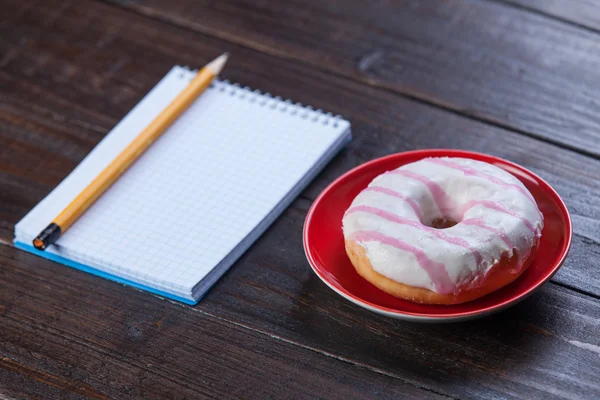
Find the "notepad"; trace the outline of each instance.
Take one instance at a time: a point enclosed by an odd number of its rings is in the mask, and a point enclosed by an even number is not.
[[[194,72],[176,65],[160,81],[57,187],[28,213],[15,227],[14,245],[37,255],[83,271],[190,304],[196,304],[207,291],[282,213],[307,185],[351,138],[350,124],[346,119],[217,79],[152,146],[62,236],[58,242],[42,252],[30,245],[39,232],[86,187],[185,86],[194,77]]]

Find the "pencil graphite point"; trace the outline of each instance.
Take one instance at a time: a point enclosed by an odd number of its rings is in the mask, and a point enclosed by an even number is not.
[[[229,54],[228,53],[224,53],[206,65],[206,68],[212,72],[215,76],[219,75],[219,74],[223,68],[229,56]]]

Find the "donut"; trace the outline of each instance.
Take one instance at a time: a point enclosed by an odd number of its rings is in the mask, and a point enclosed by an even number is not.
[[[346,252],[357,273],[367,281],[390,295],[417,303],[447,305],[464,303],[482,297],[511,283],[525,271],[535,256],[544,224],[543,217],[534,198],[524,185],[510,173],[489,163],[459,157],[430,157],[405,165],[377,176],[354,199],[341,220]]]

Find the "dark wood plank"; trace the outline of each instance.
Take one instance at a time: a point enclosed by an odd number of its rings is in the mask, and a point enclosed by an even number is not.
[[[233,80],[347,116],[352,120],[355,140],[303,194],[311,200],[333,179],[361,162],[390,153],[418,148],[451,147],[491,153],[522,164],[548,180],[565,199],[574,219],[575,233],[573,252],[554,280],[600,296],[600,279],[595,272],[595,261],[600,253],[600,187],[600,162],[505,130],[499,129],[405,99],[381,90],[365,87],[317,70],[281,60],[216,39],[146,20],[113,7],[91,3],[84,7],[68,2],[60,15],[52,14],[53,4],[46,2],[22,8],[5,5],[12,17],[1,25],[0,54],[14,54],[0,69],[0,125],[0,186],[0,237],[9,242],[16,222],[63,178],[93,146],[158,80],[175,63],[195,65],[199,59],[209,59],[227,49],[234,53],[225,75]],[[51,27],[45,20],[53,17]],[[69,71],[69,80],[63,77]]]
[[[221,398],[225,395],[234,398],[395,398],[400,397],[439,398],[443,397],[396,378],[343,362],[311,350],[273,338],[266,334],[189,307],[183,308],[155,297],[149,298],[140,292],[128,293],[124,287],[93,278],[74,271],[61,271],[61,267],[24,254],[6,246],[0,246],[0,277],[4,283],[0,296],[0,389],[3,394],[63,398],[67,396],[102,399],[115,398]]]
[[[12,18],[1,23],[0,55],[15,47],[18,54],[0,68],[0,103],[9,115],[0,117],[0,139],[19,152],[5,151],[2,156],[11,170],[2,170],[0,212],[11,237],[12,224],[60,180],[60,173],[46,172],[51,158],[65,174],[124,113],[175,63],[194,64],[230,49],[240,63],[230,63],[227,74],[231,79],[353,117],[355,140],[329,167],[219,283],[197,307],[187,307],[60,266],[10,248],[0,270],[18,274],[2,279],[14,291],[4,303],[42,324],[42,333],[67,332],[73,321],[84,321],[68,339],[83,343],[92,342],[115,353],[105,356],[113,362],[112,355],[147,360],[181,373],[169,351],[153,353],[162,343],[153,333],[153,322],[167,317],[171,334],[186,337],[201,325],[196,313],[212,318],[336,358],[386,376],[453,397],[520,398],[597,397],[600,392],[596,379],[600,362],[596,354],[599,308],[597,300],[551,284],[526,302],[499,315],[470,323],[439,326],[414,325],[376,316],[344,301],[319,282],[304,260],[301,241],[302,224],[311,199],[336,175],[370,158],[406,149],[445,146],[484,151],[511,159],[537,171],[557,187],[578,219],[579,245],[560,274],[564,277],[580,276],[586,290],[594,289],[595,233],[600,185],[593,172],[600,164],[593,159],[358,84],[218,40],[148,20],[114,8],[87,2],[61,2],[65,8],[53,14],[57,3],[39,1],[26,4],[5,2],[4,9]],[[137,322],[153,339],[145,343],[132,341],[127,332]],[[91,362],[89,353],[77,370],[83,375]],[[70,365],[75,362],[67,354],[54,365]],[[54,135],[67,150],[63,153],[47,135]],[[37,302],[47,304],[47,309],[28,308]],[[74,71],[69,79],[62,79],[63,71]],[[60,378],[63,372],[42,370]],[[36,289],[27,298],[25,288]],[[25,342],[23,354],[32,350]],[[125,376],[119,385],[132,381]],[[23,364],[37,366],[33,359]],[[90,327],[107,326],[106,331]]]
[[[600,120],[596,95],[600,84],[600,43],[595,33],[504,4],[475,0],[429,1],[415,0],[398,2],[359,0],[319,1],[238,0],[223,2],[184,0],[114,0],[117,4],[145,15],[189,28],[283,58],[289,59],[413,97],[480,119],[546,139],[600,157]]]
[[[595,31],[600,31],[600,3],[596,0],[578,0],[574,1],[556,0],[499,0],[508,4],[512,4],[520,6],[528,10],[535,12],[570,23],[582,26]]]
[[[263,253],[271,243],[263,242],[262,248],[226,277],[197,308],[188,307],[79,272],[5,246],[0,246],[0,272],[3,283],[0,350],[4,355],[3,368],[78,394],[84,392],[113,397],[140,397],[147,393],[171,393],[176,398],[192,392],[212,397],[222,391],[256,399],[284,394],[343,398],[352,394],[374,397],[398,395],[435,397],[435,393],[423,391],[403,383],[407,381],[458,397],[501,398],[592,398],[599,395],[600,358],[594,350],[599,344],[597,334],[600,324],[600,303],[555,285],[547,285],[541,292],[512,309],[484,320],[450,325],[420,325],[382,318],[343,301],[318,281],[294,256],[295,271],[281,266],[289,263],[287,253],[271,252],[266,262]]]

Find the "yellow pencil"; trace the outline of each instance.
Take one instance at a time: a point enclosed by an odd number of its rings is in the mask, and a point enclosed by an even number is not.
[[[58,239],[129,167],[193,102],[210,84],[223,68],[229,56],[225,53],[214,60],[201,69],[194,78],[168,106],[103,170],[42,232],[33,241],[34,247],[40,250],[44,250]]]

